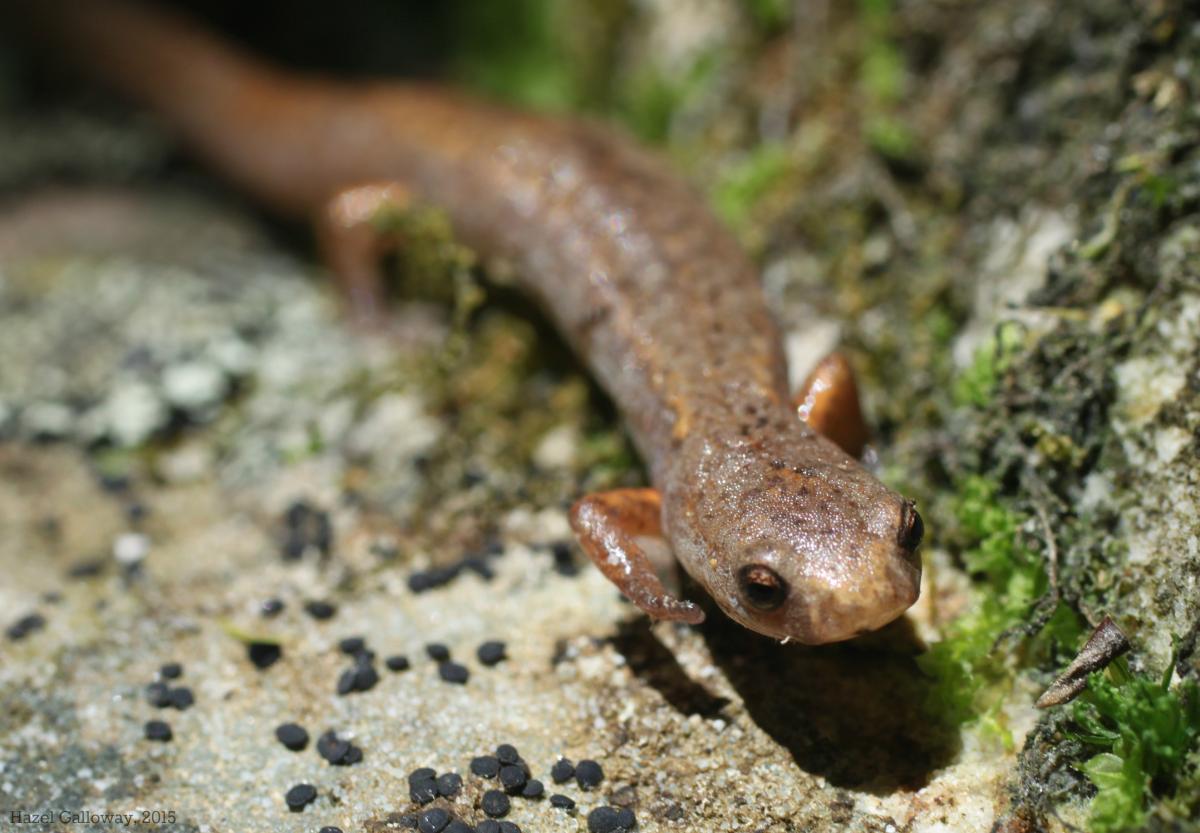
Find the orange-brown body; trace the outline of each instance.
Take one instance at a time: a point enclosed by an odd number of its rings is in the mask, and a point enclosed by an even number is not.
[[[911,503],[879,482],[850,455],[798,419],[788,387],[779,331],[766,305],[754,266],[694,190],[670,172],[667,163],[614,132],[593,124],[514,112],[432,87],[391,83],[346,84],[285,75],[234,51],[182,20],[117,0],[33,0],[17,4],[39,32],[95,74],[159,115],[194,151],[235,184],[281,213],[317,219],[329,258],[358,313],[377,314],[377,244],[368,220],[381,205],[416,202],[444,208],[461,240],[483,253],[508,260],[617,403],[648,469],[653,488],[584,498],[571,518],[588,554],[632,600],[655,617],[700,621],[700,609],[665,592],[635,540],[641,534],[664,534],[678,560],[730,616],[762,634],[812,643],[840,640],[891,622],[918,594],[920,521]],[[829,412],[822,425],[855,417]]]

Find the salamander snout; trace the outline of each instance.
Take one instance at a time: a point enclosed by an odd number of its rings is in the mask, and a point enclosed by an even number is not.
[[[743,549],[733,576],[733,596],[723,605],[734,618],[760,633],[813,645],[841,641],[881,627],[894,620],[917,600],[922,565],[916,551],[923,535],[923,521],[911,501],[897,500],[882,510],[889,518],[874,534],[826,535],[798,528],[757,541]]]

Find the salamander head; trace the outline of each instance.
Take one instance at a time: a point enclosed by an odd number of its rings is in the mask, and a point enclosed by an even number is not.
[[[708,462],[695,469],[683,499],[668,501],[668,526],[679,560],[731,618],[764,635],[811,644],[837,642],[880,628],[900,616],[918,598],[921,568],[916,550],[923,534],[923,522],[913,503],[887,488],[861,466],[823,438],[806,433],[788,453],[777,447],[764,454],[761,445],[738,452],[708,455]]]

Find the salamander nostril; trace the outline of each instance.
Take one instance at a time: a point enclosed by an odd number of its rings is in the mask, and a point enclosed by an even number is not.
[[[760,564],[745,566],[739,573],[739,583],[742,594],[748,604],[758,610],[769,611],[779,608],[787,598],[788,585],[773,569]]]
[[[898,537],[898,542],[901,547],[910,552],[914,552],[921,542],[924,534],[924,525],[921,516],[910,501],[903,510],[901,527]]]

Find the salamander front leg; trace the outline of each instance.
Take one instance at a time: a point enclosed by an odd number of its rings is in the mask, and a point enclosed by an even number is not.
[[[648,488],[615,490],[586,496],[575,503],[570,512],[571,525],[586,553],[609,580],[638,607],[653,618],[698,624],[704,620],[704,613],[695,603],[680,599],[668,593],[655,573],[649,558],[634,540],[639,536],[661,536],[661,501],[658,491]]]
[[[348,306],[351,317],[358,323],[369,328],[377,328],[382,324],[384,309],[384,285],[381,267],[382,256],[400,244],[399,238],[380,231],[380,220],[384,213],[402,211],[410,207],[412,200],[409,191],[397,182],[381,182],[364,184],[340,191],[327,202],[316,220],[317,237],[327,266],[332,270]]]
[[[836,444],[853,457],[860,458],[869,438],[869,433],[861,408],[857,386],[852,368],[843,354],[834,352],[822,359],[810,374],[793,399],[798,415],[808,426]]]

